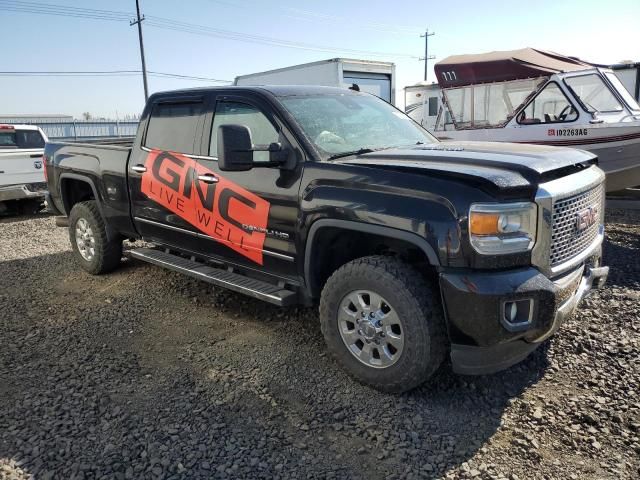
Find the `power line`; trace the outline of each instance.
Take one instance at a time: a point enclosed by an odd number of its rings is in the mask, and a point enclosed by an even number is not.
[[[127,76],[136,76],[140,74],[142,70],[114,70],[110,71],[0,71],[0,76],[9,77],[27,77],[31,76],[36,77],[90,77],[96,76],[98,77]],[[149,75],[161,78],[171,78],[188,80],[203,81],[215,83],[232,83],[232,80],[224,80],[206,77],[194,76],[164,72],[148,71]]]
[[[294,41],[283,40],[259,35],[247,34],[200,25],[177,21],[161,17],[147,15],[147,26],[205,36],[225,38],[243,42],[265,44],[289,48],[315,51],[344,53],[373,56],[392,57],[398,57],[416,59],[420,57],[401,53],[383,52],[344,48],[339,48]]]
[[[89,9],[85,8],[71,7],[60,5],[13,0],[1,0],[0,3],[4,10],[31,13],[38,13],[52,15],[76,17],[77,18],[88,18],[100,20],[128,21],[131,16],[131,13],[108,10]]]
[[[147,25],[157,28],[205,36],[224,38],[252,43],[257,43],[287,48],[326,52],[348,53],[352,54],[389,57],[397,57],[415,59],[420,57],[406,54],[387,52],[381,52],[334,47],[287,40],[226,30],[153,16],[147,16]],[[110,21],[129,21],[134,14],[127,12],[70,7],[45,3],[28,2],[19,0],[0,0],[0,6],[7,11],[31,13]]]

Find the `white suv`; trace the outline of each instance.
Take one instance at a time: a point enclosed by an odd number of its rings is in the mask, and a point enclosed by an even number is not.
[[[8,125],[0,124],[0,214],[16,208],[22,212],[35,212],[41,208],[47,188],[43,160],[44,148],[47,138],[43,131],[37,126],[29,125]]]

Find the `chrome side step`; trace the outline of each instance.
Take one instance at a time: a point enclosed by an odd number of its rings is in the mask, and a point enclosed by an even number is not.
[[[139,248],[127,252],[131,257],[181,273],[215,285],[220,286],[241,293],[281,306],[291,305],[296,303],[297,296],[295,292],[276,285],[244,276],[240,274],[217,268],[160,250],[149,248]]]

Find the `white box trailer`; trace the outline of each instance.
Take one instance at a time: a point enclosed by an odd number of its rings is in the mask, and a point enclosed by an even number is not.
[[[235,80],[234,85],[318,85],[348,88],[355,83],[361,91],[373,94],[395,105],[395,64],[390,62],[337,58],[303,64],[262,72],[238,76]]]

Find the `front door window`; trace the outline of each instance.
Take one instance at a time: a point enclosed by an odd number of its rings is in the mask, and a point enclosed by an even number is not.
[[[254,145],[258,145],[267,146],[272,143],[278,142],[279,134],[273,125],[265,115],[255,107],[248,104],[229,101],[223,101],[217,103],[212,126],[209,156],[217,157],[217,138],[218,128],[222,125],[227,125],[231,124],[242,125],[249,127]],[[265,151],[258,151],[254,153],[254,162],[269,162],[269,152]]]

